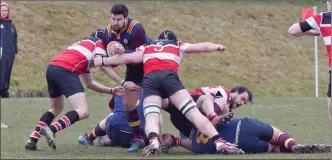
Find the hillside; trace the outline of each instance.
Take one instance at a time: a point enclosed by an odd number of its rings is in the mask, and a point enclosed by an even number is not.
[[[192,2],[188,1],[179,2],[151,1],[141,2],[125,1],[129,8],[131,17],[142,23],[150,37],[156,38],[160,31],[166,28],[174,30],[181,40],[191,42],[209,41],[222,44],[227,47],[227,52],[220,54],[219,53],[188,55],[181,65],[180,76],[188,90],[202,85],[221,84],[229,88],[237,84],[247,85],[253,90],[256,96],[314,96],[314,62],[313,37],[294,38],[286,33],[291,24],[300,20],[301,8],[317,4],[319,12],[325,9],[325,1],[318,1],[305,3],[296,1],[255,1],[251,2],[245,1],[211,1],[207,2],[201,1]],[[11,8],[11,15],[18,31],[19,39],[19,54],[16,59],[14,66],[11,84],[11,94],[17,96],[38,96],[47,95],[46,81],[44,77],[47,64],[51,57],[58,53],[74,42],[89,34],[96,28],[105,28],[109,21],[108,9],[115,3],[109,2],[64,2],[12,1],[8,3]],[[318,38],[319,50],[319,95],[324,96],[327,89],[328,76],[327,57],[321,38]],[[98,81],[111,87],[115,84],[96,68],[92,76]],[[124,67],[118,67],[117,70],[124,74]]]

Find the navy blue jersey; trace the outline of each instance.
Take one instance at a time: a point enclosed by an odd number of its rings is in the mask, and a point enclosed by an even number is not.
[[[119,129],[126,131],[131,132],[131,128],[130,127],[124,110],[123,97],[119,96],[115,96],[114,103],[114,112],[112,116],[115,116],[112,118],[109,117],[107,120],[107,125],[111,125]],[[144,130],[144,125],[145,123],[143,111],[143,92],[141,92],[138,99],[137,104],[137,109],[140,119],[140,126],[143,132]],[[114,118],[115,117],[117,118]]]
[[[216,147],[214,143],[205,135],[201,133],[195,128],[192,137],[192,150],[194,153],[201,154],[212,154],[216,153]],[[235,142],[236,129],[238,124],[241,119],[232,119],[228,124],[224,124],[220,125],[217,129],[218,133],[228,142],[233,143]]]

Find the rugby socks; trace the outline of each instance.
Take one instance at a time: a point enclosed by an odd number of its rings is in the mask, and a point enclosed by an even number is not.
[[[154,140],[156,139],[157,140],[160,142],[158,134],[154,132],[150,132],[148,135],[149,144],[150,143]]]
[[[50,127],[50,128],[54,134],[55,133],[58,132],[70,126],[76,122],[79,121],[79,116],[77,112],[73,110],[74,111],[71,111],[67,113],[63,116],[56,122],[53,123]]]
[[[142,139],[142,138],[140,134],[140,122],[138,113],[136,107],[135,109],[131,111],[127,111],[126,113],[127,119],[129,123],[130,128],[131,127],[134,138],[135,139]]]
[[[290,135],[283,133],[285,134],[281,134],[278,139],[278,142],[280,146],[280,152],[291,152],[294,145],[295,147],[296,143],[294,139],[289,136]]]
[[[173,146],[180,146],[182,142],[182,139],[179,137],[175,135],[172,135],[173,141],[172,147]]]
[[[98,137],[106,135],[106,132],[102,129],[101,128],[99,125],[99,122],[97,125],[87,137],[86,139],[89,141],[93,141],[94,140]]]
[[[41,127],[48,126],[49,126],[55,117],[52,112],[46,111],[42,116],[38,122],[37,123],[35,130],[31,133],[30,138],[31,141],[35,143],[37,143],[39,139],[41,136],[40,131]]]

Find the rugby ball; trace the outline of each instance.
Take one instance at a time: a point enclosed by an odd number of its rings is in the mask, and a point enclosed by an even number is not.
[[[113,56],[117,54],[123,54],[125,50],[122,44],[116,41],[112,41],[108,43],[107,48],[107,53],[109,56]]]

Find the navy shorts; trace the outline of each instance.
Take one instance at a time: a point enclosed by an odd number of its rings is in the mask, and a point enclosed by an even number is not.
[[[254,118],[245,118],[241,119],[241,124],[239,133],[238,138],[238,144],[239,148],[240,148],[247,153],[263,153],[268,152],[269,142],[272,139],[273,135],[273,129],[271,125],[258,120]]]
[[[185,89],[181,82],[177,73],[171,70],[160,70],[162,71],[157,71],[151,72],[144,76],[143,81],[144,98],[145,98],[152,95],[157,95],[164,99],[169,97],[175,93],[180,90]]]
[[[143,63],[139,63],[141,64],[130,64],[130,65],[128,64],[126,69],[126,73],[125,80],[127,81],[131,81],[135,83],[136,85],[141,86],[142,86],[143,77],[144,73],[143,67]]]
[[[117,146],[126,147],[130,147],[130,142],[132,141],[133,137],[133,136],[131,133],[131,129],[125,116],[125,113],[119,112],[115,112],[115,113],[107,118],[106,123],[106,132],[110,140],[112,141],[111,146]]]
[[[63,94],[67,98],[77,93],[84,92],[84,89],[79,78],[79,75],[75,72],[73,72],[59,66],[52,65],[48,65],[46,73],[46,80],[47,80],[49,96],[52,98],[56,98],[61,96]]]

